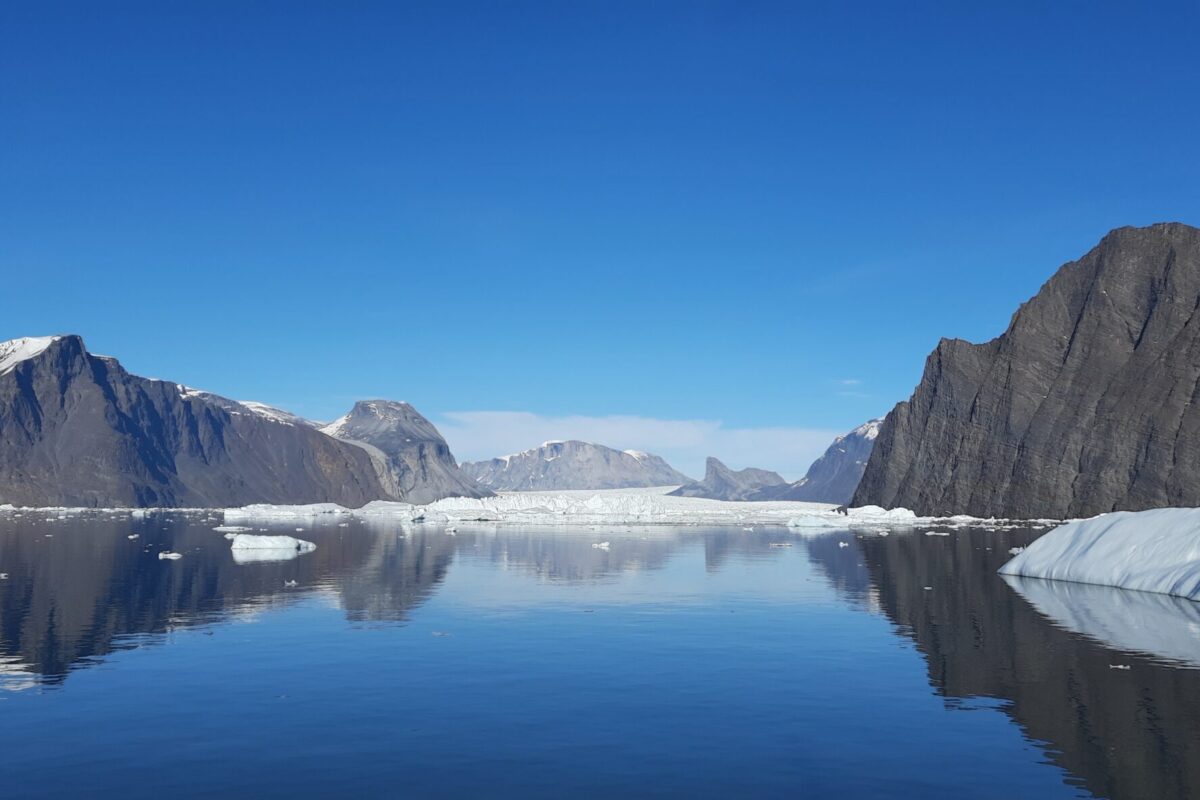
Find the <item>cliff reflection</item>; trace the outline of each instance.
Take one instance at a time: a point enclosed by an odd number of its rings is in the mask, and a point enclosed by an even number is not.
[[[870,597],[902,633],[912,638],[926,661],[932,688],[949,699],[998,698],[1004,710],[1035,741],[1044,742],[1048,755],[1097,795],[1116,798],[1200,797],[1200,672],[1175,668],[1149,656],[1113,651],[1086,621],[1105,618],[1116,607],[1147,615],[1137,626],[1153,621],[1167,630],[1185,630],[1194,610],[1169,600],[1171,619],[1165,620],[1150,607],[1164,605],[1160,600],[1113,596],[1112,591],[1040,586],[1025,589],[1044,606],[1081,623],[1076,626],[1057,626],[996,574],[1012,546],[1029,544],[1038,534],[1027,531],[991,532],[962,530],[950,537],[928,537],[915,533],[885,537],[865,535],[852,539],[853,547],[834,550],[814,540],[808,553],[841,586],[858,586],[862,574],[850,561],[865,564],[870,577]],[[1196,642],[1194,636],[1172,642],[1175,660]],[[1103,629],[1116,646],[1128,645],[1130,635],[1114,636],[1111,625]],[[1145,633],[1133,639],[1144,651],[1157,637]],[[846,595],[860,602],[863,593],[849,590]],[[846,550],[858,553],[857,560],[847,557]]]

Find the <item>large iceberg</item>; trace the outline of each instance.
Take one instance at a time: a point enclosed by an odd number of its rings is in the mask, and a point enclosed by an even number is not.
[[[1159,509],[1139,512],[1118,512],[1066,524],[1051,531],[1018,554],[999,570],[1002,574],[1104,585],[1200,600],[1200,509]]]

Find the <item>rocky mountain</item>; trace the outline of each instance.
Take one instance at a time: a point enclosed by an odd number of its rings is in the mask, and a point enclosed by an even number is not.
[[[1084,517],[1110,511],[1200,505],[1200,229],[1175,223],[1114,230],[1080,260],[1066,264],[1015,314],[1003,335],[982,345],[944,338],[928,359],[923,376],[911,399],[896,406],[884,422],[853,503],[909,507],[921,514],[1026,517]]]
[[[348,414],[320,429],[324,434],[360,447],[369,453],[386,491],[409,502],[423,504],[448,496],[481,497],[492,494],[460,470],[445,440],[434,426],[408,403],[383,400],[358,401]]]
[[[482,487],[497,491],[515,491],[628,488],[678,485],[690,482],[690,478],[675,470],[659,456],[632,450],[621,451],[598,444],[579,441],[553,441],[523,452],[486,461],[463,463],[462,470]]]
[[[371,449],[327,435],[296,416],[259,404],[245,404],[175,383],[133,376],[114,359],[89,353],[78,335],[20,339],[0,343],[0,503],[27,506],[142,507],[225,507],[256,503],[334,502],[354,508],[376,499],[407,499],[429,495],[421,473],[412,481],[398,480]],[[439,483],[433,493],[453,488]]]
[[[755,499],[768,500],[790,500],[829,503],[841,505],[850,503],[863,474],[877,437],[883,420],[874,419],[845,434],[837,437],[824,454],[811,465],[804,478],[783,487],[768,487],[762,490]]]
[[[734,501],[746,501],[770,499],[764,496],[764,490],[781,489],[789,486],[788,482],[777,473],[752,467],[736,471],[729,468],[715,457],[709,457],[706,462],[706,472],[703,480],[689,483],[668,494],[672,496],[693,497]]]

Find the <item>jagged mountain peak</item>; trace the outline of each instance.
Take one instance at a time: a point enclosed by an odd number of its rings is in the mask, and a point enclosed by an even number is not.
[[[319,429],[326,435],[361,446],[370,453],[384,486],[414,502],[423,503],[449,496],[481,497],[490,494],[461,471],[445,440],[435,426],[407,402],[379,399],[357,401],[346,415]]]
[[[754,468],[747,468],[740,470],[732,470],[716,457],[710,456],[706,460],[706,471],[704,479],[684,485],[669,494],[674,496],[691,497],[737,501],[745,501],[762,499],[759,495],[763,490],[773,487],[787,486],[787,480],[773,471]]]

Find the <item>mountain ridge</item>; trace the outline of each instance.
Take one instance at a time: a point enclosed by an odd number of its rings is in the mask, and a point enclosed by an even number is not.
[[[81,336],[67,334],[48,337],[25,337],[0,344],[0,502],[24,506],[134,507],[224,507],[258,503],[333,502],[355,508],[373,500],[397,500],[406,498],[384,487],[377,463],[363,447],[328,436],[302,419],[259,404],[246,404],[169,381],[141,377],[128,372],[117,359],[88,352]]]
[[[634,450],[618,450],[599,444],[577,440],[550,440],[538,447],[484,461],[463,463],[462,470],[480,485],[495,491],[516,491],[637,488],[659,486],[677,486],[691,480],[673,468],[659,456]]]

